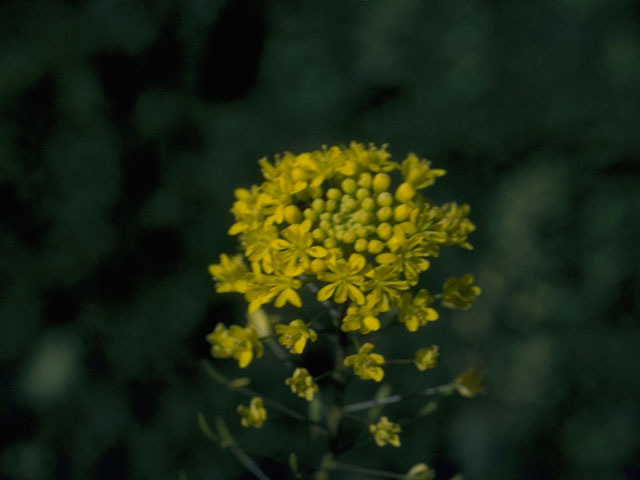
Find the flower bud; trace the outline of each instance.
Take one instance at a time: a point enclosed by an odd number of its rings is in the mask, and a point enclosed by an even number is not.
[[[395,195],[396,200],[402,203],[409,202],[415,196],[416,192],[415,188],[408,182],[403,182],[405,183],[400,184],[396,190]]]
[[[383,192],[389,189],[391,183],[391,179],[389,175],[385,173],[377,173],[373,179],[372,185],[375,193]]]

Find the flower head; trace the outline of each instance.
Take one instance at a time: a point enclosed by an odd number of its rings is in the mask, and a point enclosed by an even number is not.
[[[401,430],[400,425],[390,422],[386,416],[382,416],[379,420],[377,424],[370,425],[369,430],[374,436],[376,444],[381,447],[390,444],[396,447],[400,447],[401,443],[398,434]]]
[[[219,358],[235,358],[241,368],[247,367],[254,357],[262,357],[264,352],[263,347],[257,336],[256,332],[253,328],[249,327],[244,328],[237,325],[232,325],[228,328],[220,322],[214,330],[206,338],[211,345],[211,352],[214,357]]]
[[[253,397],[250,402],[249,407],[240,404],[237,408],[238,413],[242,416],[241,422],[242,426],[247,427],[261,428],[266,420],[267,418],[267,413],[264,407],[262,398],[258,397]]]
[[[380,326],[380,322],[377,317],[380,313],[380,310],[374,302],[369,301],[363,305],[352,305],[347,308],[346,314],[342,321],[341,330],[345,332],[354,331],[358,331],[362,334],[367,334],[373,331],[379,330]]]
[[[300,319],[292,320],[289,325],[280,324],[275,327],[276,333],[280,335],[279,342],[290,350],[291,353],[298,354],[302,353],[308,340],[312,342],[316,341],[317,337],[316,332]]]
[[[472,274],[466,274],[459,278],[455,277],[451,277],[446,280],[443,287],[443,305],[450,308],[454,308],[466,310],[470,307],[473,299],[481,293],[481,289],[473,284],[474,278]]]
[[[231,292],[245,293],[247,288],[247,279],[248,270],[243,260],[242,255],[234,255],[230,257],[225,254],[220,254],[220,264],[213,264],[209,266],[209,272],[216,281],[216,291],[220,293]]]
[[[475,368],[471,367],[459,375],[454,381],[453,385],[456,391],[463,397],[471,398],[481,393],[485,393],[486,389],[483,384],[486,376],[486,372],[478,372]]]
[[[329,283],[319,290],[317,294],[318,301],[325,301],[333,296],[336,303],[344,303],[348,298],[359,304],[364,304],[365,297],[361,290],[364,283],[364,278],[362,272],[366,265],[366,258],[359,254],[351,254],[348,260],[332,257],[326,262],[329,271],[318,273],[318,279]]]
[[[437,363],[437,359],[439,355],[439,350],[437,346],[433,344],[433,346],[426,348],[419,349],[415,354],[414,363],[419,371],[423,371],[435,367]]]
[[[366,343],[361,346],[357,354],[348,355],[344,360],[344,365],[349,366],[353,366],[355,374],[364,380],[372,379],[379,382],[384,378],[384,370],[380,367],[386,362],[382,355],[375,353],[370,353],[374,350],[374,345],[370,343]]]
[[[433,297],[429,295],[427,289],[421,289],[415,296],[410,293],[403,294],[401,299],[400,306],[399,321],[404,324],[408,331],[415,332],[420,327],[424,325],[428,322],[437,320],[439,316],[437,311],[429,306],[433,301]]]
[[[318,391],[318,387],[306,368],[296,368],[292,376],[285,380],[286,385],[290,386],[291,390],[300,397],[310,401],[313,399],[314,394]]]

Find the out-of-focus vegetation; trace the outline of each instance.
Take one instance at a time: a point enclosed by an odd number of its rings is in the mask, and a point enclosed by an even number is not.
[[[303,151],[352,140],[390,144],[396,157],[413,150],[449,172],[432,191],[438,201],[459,200],[472,204],[474,252],[446,252],[429,273],[439,280],[448,273],[474,272],[483,293],[469,312],[448,313],[425,331],[424,342],[440,344],[442,364],[431,374],[435,385],[472,363],[489,369],[488,395],[470,400],[452,400],[403,434],[402,452],[370,448],[356,452],[360,464],[399,471],[425,460],[445,479],[460,471],[469,479],[640,479],[640,314],[640,3],[631,0],[463,1],[262,2],[252,0],[157,2],[107,0],[58,2],[5,0],[0,6],[0,414],[0,477],[14,479],[230,479],[251,478],[227,453],[207,441],[198,429],[196,414],[223,415],[240,440],[268,455],[272,444],[307,442],[304,432],[288,426],[242,433],[234,406],[246,400],[221,389],[205,375],[198,361],[209,356],[205,336],[217,322],[242,322],[245,304],[215,293],[206,268],[222,252],[234,251],[234,239],[227,236],[233,188],[257,182],[257,158],[284,150]],[[276,478],[286,478],[286,469],[269,460],[261,465]],[[232,376],[240,373],[231,363],[221,365]],[[274,367],[263,364],[263,384]],[[265,387],[286,393],[284,384]]]

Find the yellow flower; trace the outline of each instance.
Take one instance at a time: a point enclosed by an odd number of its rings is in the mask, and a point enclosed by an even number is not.
[[[400,271],[392,265],[381,265],[369,271],[366,275],[368,278],[364,285],[365,290],[370,291],[367,296],[375,304],[380,306],[381,311],[388,311],[390,308],[390,303],[397,303],[400,296],[399,290],[407,290],[409,286],[408,282],[399,278]]]
[[[386,243],[390,243],[391,252],[383,253],[376,256],[376,261],[381,264],[385,264],[392,265],[403,273],[409,284],[414,285],[417,283],[419,274],[429,268],[430,263],[425,257],[432,256],[433,250],[428,248],[425,244],[423,236],[419,234],[413,235],[409,238],[405,238],[404,233],[404,229],[396,229],[394,236]]]
[[[388,444],[390,444],[396,447],[400,447],[401,443],[398,435],[401,431],[400,425],[390,422],[386,416],[382,416],[379,420],[377,424],[370,425],[369,430],[374,436],[375,441],[378,446],[382,447]]]
[[[384,364],[385,360],[383,356],[375,353],[371,353],[375,346],[370,343],[365,343],[359,350],[357,354],[348,355],[344,360],[344,365],[354,367],[354,373],[364,380],[374,379],[378,383],[384,378],[384,370],[379,366]]]
[[[261,216],[258,203],[259,189],[257,186],[253,186],[250,190],[242,188],[236,189],[234,193],[236,199],[231,210],[234,215],[236,222],[230,228],[228,232],[231,235],[237,235],[252,230],[257,229],[263,221],[262,214]]]
[[[454,381],[453,385],[456,391],[463,397],[471,398],[481,393],[485,393],[486,389],[483,384],[486,377],[486,372],[479,372],[473,366],[459,375]]]
[[[438,346],[434,345],[427,348],[423,348],[416,351],[414,362],[418,370],[423,371],[435,367],[437,363],[437,359],[439,355],[439,351]]]
[[[420,189],[426,188],[434,183],[438,177],[445,175],[445,171],[441,169],[431,169],[429,160],[424,159],[420,160],[414,153],[410,153],[402,163],[401,169],[404,180],[415,187],[415,188]]]
[[[468,218],[470,207],[466,204],[458,206],[454,201],[443,205],[437,209],[440,218],[437,224],[439,230],[446,233],[446,239],[442,245],[457,245],[467,249],[472,249],[471,245],[466,241],[468,234],[475,230],[475,226]]]
[[[350,150],[355,156],[358,163],[364,168],[372,172],[387,172],[395,169],[399,166],[397,163],[390,160],[391,155],[386,150],[386,145],[383,145],[382,148],[377,148],[372,144],[370,144],[368,149],[362,144],[355,142],[351,142],[350,146]]]
[[[277,261],[281,263],[284,273],[292,277],[297,276],[304,272],[309,266],[311,258],[321,258],[327,255],[326,248],[319,246],[312,246],[313,242],[313,238],[309,232],[311,227],[311,220],[306,220],[301,223],[291,225],[281,232],[282,238],[278,238],[273,240],[271,245],[279,251],[276,255]]]
[[[254,271],[259,266],[261,270],[268,274],[272,273],[274,269],[273,264],[273,256],[276,251],[272,245],[278,234],[277,228],[273,226],[261,228],[249,232],[242,237],[245,255],[254,267]]]
[[[299,308],[303,304],[297,290],[303,285],[299,279],[291,277],[281,273],[276,273],[272,275],[259,274],[255,275],[248,288],[245,296],[249,302],[249,313],[253,313],[264,304],[271,302],[275,297],[274,306],[279,308],[283,307],[287,302]]]
[[[285,380],[286,385],[290,386],[292,392],[296,394],[300,397],[310,401],[313,399],[314,394],[318,391],[318,387],[306,368],[296,368],[292,376]]]
[[[242,405],[237,406],[237,411],[242,417],[241,422],[242,426],[247,427],[261,428],[266,420],[267,418],[267,413],[264,407],[262,398],[258,397],[253,397],[250,402],[249,407]]]
[[[376,302],[367,301],[364,305],[360,306],[352,305],[348,307],[346,314],[342,321],[341,330],[345,332],[359,330],[361,334],[367,334],[373,331],[379,330],[380,326],[380,322],[377,317],[381,310],[376,306]]]
[[[404,324],[408,331],[415,332],[421,326],[425,325],[427,322],[437,320],[439,316],[437,311],[429,306],[433,301],[433,297],[429,295],[427,289],[422,289],[414,296],[409,293],[402,294],[400,305],[400,312],[398,318],[400,322]]]
[[[315,342],[317,338],[317,335],[315,331],[308,327],[308,325],[300,319],[292,320],[289,325],[280,324],[275,327],[276,333],[280,335],[279,342],[290,350],[291,353],[298,354],[302,353],[308,340]]]
[[[241,368],[247,367],[255,356],[259,358],[263,356],[264,350],[262,345],[258,338],[255,330],[249,327],[243,328],[237,325],[231,325],[228,329],[220,322],[206,338],[211,345],[211,355],[217,358],[235,358]]]
[[[348,260],[331,257],[326,261],[326,265],[329,271],[319,272],[317,276],[319,280],[330,283],[319,290],[317,294],[318,301],[323,301],[327,300],[333,296],[336,303],[344,303],[348,298],[360,305],[365,302],[365,297],[361,290],[364,283],[363,271],[366,265],[366,259],[363,255],[357,254],[351,254]]]
[[[216,281],[216,291],[220,293],[227,292],[232,292],[245,293],[247,288],[247,276],[248,272],[241,255],[234,255],[230,257],[225,254],[220,254],[220,264],[213,264],[209,266],[209,271]]]
[[[469,308],[474,298],[481,293],[481,289],[473,284],[474,278],[472,274],[466,274],[459,278],[455,277],[449,277],[445,282],[443,288],[443,299],[442,304],[447,307],[461,309],[465,310]]]

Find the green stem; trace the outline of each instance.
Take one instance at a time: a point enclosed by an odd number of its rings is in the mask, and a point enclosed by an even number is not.
[[[203,360],[203,364],[206,371],[214,380],[232,390],[248,397],[254,397],[258,396],[262,398],[265,404],[273,408],[290,417],[295,419],[299,422],[312,423],[323,429],[325,428],[317,422],[313,422],[306,417],[294,411],[274,400],[246,387],[235,387],[206,360]]]
[[[451,384],[428,388],[415,394],[403,395],[395,395],[352,404],[344,406],[343,409],[346,412],[352,412],[369,409],[376,406],[392,404],[411,398],[422,396],[427,396],[437,394],[445,394],[449,393],[451,389]]]

